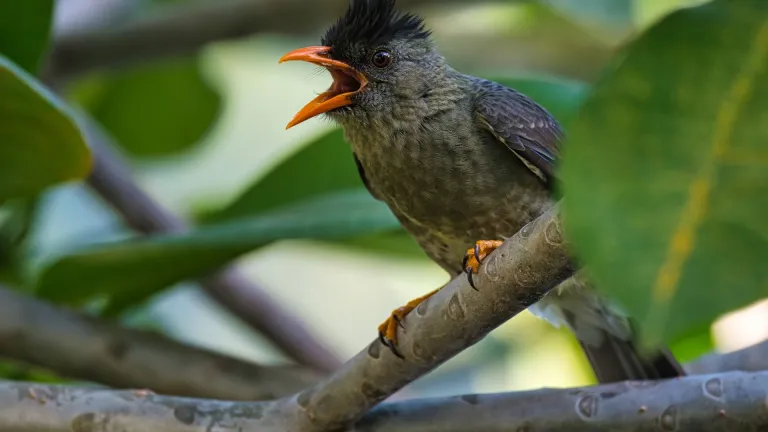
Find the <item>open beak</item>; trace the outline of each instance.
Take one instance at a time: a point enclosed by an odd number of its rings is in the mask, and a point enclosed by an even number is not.
[[[318,96],[302,108],[285,127],[288,129],[306,120],[334,109],[352,104],[351,97],[362,90],[368,82],[362,74],[346,63],[329,58],[330,47],[322,46],[311,46],[294,50],[286,54],[280,59],[279,63],[298,60],[304,61],[325,67],[331,74],[333,82],[329,89]]]

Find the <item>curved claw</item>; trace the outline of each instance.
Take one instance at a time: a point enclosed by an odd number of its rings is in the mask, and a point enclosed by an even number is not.
[[[465,268],[465,272],[467,275],[467,279],[469,284],[474,290],[479,291],[477,287],[475,285],[473,279],[473,271],[472,267],[469,266]]]
[[[393,319],[399,327],[403,329],[404,332],[405,330],[405,328],[403,324],[402,325],[402,320],[395,314],[393,314],[392,317]]]
[[[404,360],[405,358],[397,349],[394,343],[391,342],[387,345],[391,352],[397,357]]]

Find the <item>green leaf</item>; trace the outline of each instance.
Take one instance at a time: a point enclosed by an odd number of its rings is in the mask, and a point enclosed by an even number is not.
[[[711,352],[715,350],[715,344],[712,336],[711,325],[706,324],[695,329],[684,336],[677,339],[670,343],[670,349],[677,360],[681,363],[687,363],[696,359],[707,353]]]
[[[575,21],[589,25],[610,26],[626,26],[631,24],[633,20],[633,0],[543,0],[554,9],[569,16]]]
[[[28,72],[33,74],[37,71],[39,63],[48,43],[54,7],[53,0],[0,0],[0,51],[0,55],[10,59]]]
[[[572,22],[598,36],[612,42],[623,39],[633,31],[634,19],[634,0],[544,0],[552,9],[565,16]]]
[[[262,177],[256,180],[253,185],[232,203],[223,209],[203,218],[207,223],[249,216],[317,195],[336,191],[362,188],[363,184],[357,171],[350,148],[344,140],[340,129],[335,129],[322,135],[301,148],[295,153],[287,158]]]
[[[640,28],[650,24],[675,10],[685,7],[690,7],[704,3],[710,0],[636,0],[634,3],[634,12],[635,22]]]
[[[427,259],[428,257],[412,237],[407,232],[400,228],[392,231],[340,240],[336,241],[335,243],[354,249],[358,249],[365,252],[372,252],[378,254],[410,259]]]
[[[87,175],[90,169],[90,153],[78,128],[70,116],[54,97],[29,75],[7,59],[0,57],[0,130],[0,204],[11,198],[32,196],[50,186],[60,182],[81,179]]]
[[[221,109],[221,97],[205,82],[196,57],[150,64],[127,70],[96,76],[78,83],[70,90],[70,94],[97,120],[101,123],[130,154],[141,157],[151,157],[175,154],[186,150],[201,140],[218,117]]]
[[[62,258],[46,269],[38,282],[38,295],[54,301],[77,305],[99,295],[108,295],[119,299],[117,306],[111,305],[112,312],[131,306],[168,286],[184,280],[201,276],[225,264],[244,253],[278,240],[299,238],[329,240],[346,238],[391,230],[398,227],[398,222],[385,205],[375,200],[364,189],[322,196],[253,217],[201,228],[189,233],[156,236],[97,246]]]
[[[589,267],[598,285],[618,299],[641,324],[646,343],[672,340],[695,331],[724,313],[763,298],[768,294],[768,206],[768,146],[768,2],[722,0],[691,9],[680,10],[666,17],[628,47],[612,70],[606,73],[572,125],[569,142],[564,146],[562,169],[565,226],[580,259]]]

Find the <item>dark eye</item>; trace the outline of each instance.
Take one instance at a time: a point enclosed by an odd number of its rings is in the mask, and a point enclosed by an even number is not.
[[[372,58],[372,62],[376,67],[383,68],[389,66],[392,60],[392,57],[390,53],[384,50],[379,50],[374,54]]]

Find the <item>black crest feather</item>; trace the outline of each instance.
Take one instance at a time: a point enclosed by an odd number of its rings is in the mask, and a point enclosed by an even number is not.
[[[422,18],[416,15],[399,13],[395,8],[395,0],[351,0],[346,13],[341,17],[327,31],[322,40],[322,45],[334,47],[357,43],[362,43],[368,46],[373,46],[386,43],[397,37],[414,38],[427,38],[431,34],[425,27]]]

